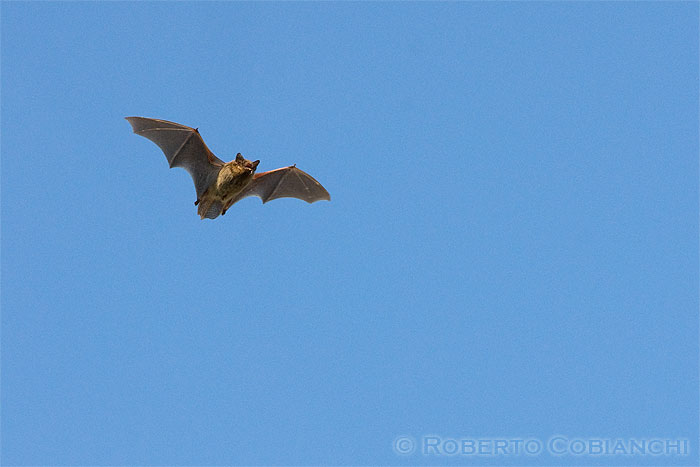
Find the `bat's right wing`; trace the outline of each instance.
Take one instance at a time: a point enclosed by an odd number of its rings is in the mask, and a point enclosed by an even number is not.
[[[330,201],[330,195],[322,185],[312,177],[294,166],[292,166],[256,174],[250,185],[231,201],[226,208],[243,198],[250,196],[257,196],[261,198],[264,203],[274,199],[288,197],[300,199],[310,203],[321,200],[326,200]]]
[[[194,182],[198,200],[215,180],[224,162],[217,158],[208,148],[197,130],[177,123],[161,120],[138,117],[126,117],[133,129],[134,133],[149,139],[160,147],[168,160],[170,167],[184,167],[190,174]]]

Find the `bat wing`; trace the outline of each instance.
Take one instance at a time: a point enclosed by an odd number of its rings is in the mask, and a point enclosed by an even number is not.
[[[250,185],[231,201],[230,205],[244,198],[250,196],[257,196],[261,198],[263,203],[276,199],[285,197],[301,199],[309,203],[321,200],[326,200],[330,201],[330,195],[320,183],[308,174],[293,166],[290,167],[282,168],[271,171],[255,174],[254,178]]]
[[[161,120],[138,117],[126,117],[133,129],[134,133],[149,139],[160,147],[168,160],[170,167],[183,167],[191,174],[199,200],[208,187],[215,181],[220,170],[224,163],[211,152],[204,142],[197,129],[192,128],[172,122]]]

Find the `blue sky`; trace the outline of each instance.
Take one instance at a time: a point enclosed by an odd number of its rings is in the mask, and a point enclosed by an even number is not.
[[[2,10],[2,465],[430,464],[435,465],[694,465],[698,460],[698,4],[694,2],[195,3],[4,2]],[[170,170],[158,147],[133,134],[124,116],[164,118],[198,128],[211,149],[225,161],[241,152],[267,170],[295,163],[323,183],[333,200],[310,205],[290,198],[261,205],[259,198],[245,199],[216,221],[198,219],[192,182],[184,169]],[[555,435],[568,439],[689,440],[688,455],[576,455],[572,452],[473,456],[423,450],[426,443],[493,439],[550,441]]]

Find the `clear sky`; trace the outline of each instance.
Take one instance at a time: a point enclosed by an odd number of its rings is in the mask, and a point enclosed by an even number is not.
[[[692,465],[698,462],[698,2],[195,3],[2,2],[2,465],[422,464],[515,465]],[[155,117],[198,127],[209,147],[225,161],[239,152],[268,170],[295,163],[320,181],[332,195],[332,202],[245,199],[216,221],[198,219],[192,180],[183,169],[170,170],[158,146],[132,133],[125,116]],[[595,455],[596,439],[665,443],[661,454]],[[530,456],[516,450],[473,456],[470,441],[517,446],[519,439],[542,443],[542,450]],[[677,440],[689,443],[686,455],[673,450]]]

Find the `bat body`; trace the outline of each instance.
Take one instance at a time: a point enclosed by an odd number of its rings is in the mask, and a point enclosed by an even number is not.
[[[171,122],[140,117],[126,117],[136,134],[148,138],[160,147],[168,160],[170,167],[184,167],[192,177],[197,195],[198,213],[202,219],[213,219],[224,214],[234,203],[248,196],[259,196],[264,203],[274,199],[286,197],[298,198],[310,203],[320,200],[330,200],[330,195],[321,184],[312,177],[294,166],[287,167],[255,174],[259,161],[251,162],[238,153],[235,160],[225,163],[214,155],[207,147],[197,129]]]

